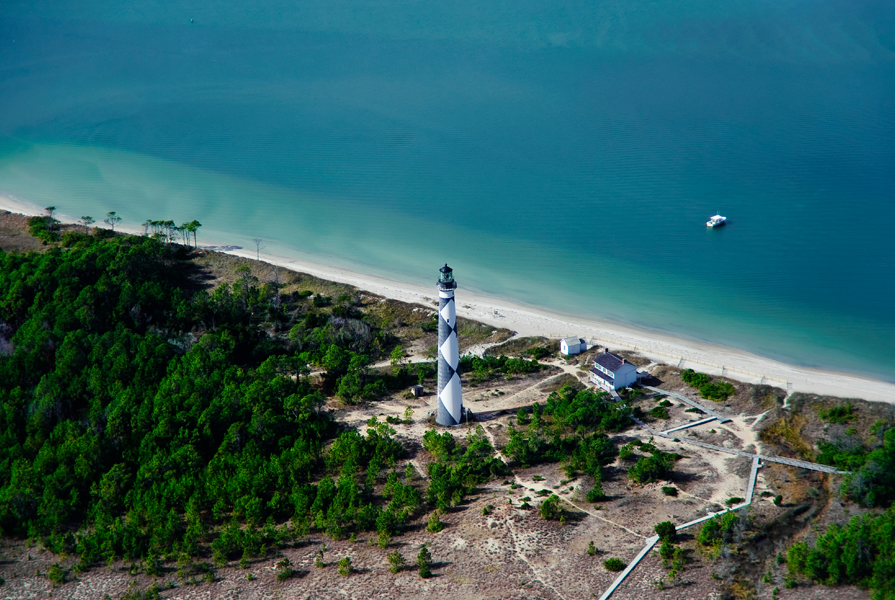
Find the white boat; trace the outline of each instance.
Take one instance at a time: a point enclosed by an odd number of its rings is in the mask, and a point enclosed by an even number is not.
[[[714,216],[710,217],[709,221],[706,222],[706,226],[710,228],[718,227],[724,225],[726,221],[726,217],[719,215]]]

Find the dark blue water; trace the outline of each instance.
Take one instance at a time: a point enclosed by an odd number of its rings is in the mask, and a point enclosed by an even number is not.
[[[0,191],[75,217],[115,210],[134,224],[150,219],[201,220],[207,237],[247,245],[252,236],[267,239],[268,250],[417,282],[430,281],[437,265],[450,261],[464,286],[565,312],[620,321],[753,351],[789,362],[861,373],[895,382],[895,244],[889,231],[895,216],[895,5],[890,2],[826,2],[654,3],[626,0],[590,7],[583,3],[423,3],[267,3],[259,6],[195,1],[175,6],[59,3],[55,6],[12,3],[0,9]],[[730,218],[727,228],[707,232],[703,222],[718,210]]]

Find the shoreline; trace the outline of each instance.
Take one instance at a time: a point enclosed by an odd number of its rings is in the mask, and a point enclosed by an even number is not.
[[[577,336],[614,350],[633,350],[657,363],[689,368],[751,384],[764,383],[790,391],[895,403],[895,384],[856,375],[795,366],[733,348],[676,337],[667,334],[615,323],[555,312],[545,308],[526,306],[506,299],[462,291],[462,277],[458,295],[458,316],[468,318],[515,331],[520,336],[541,336],[551,338]],[[434,273],[429,287],[351,271],[298,259],[260,253],[263,262],[337,282],[352,285],[362,290],[400,301],[431,306],[437,297]],[[0,209],[32,216],[44,214],[42,210],[26,202],[0,195]],[[256,253],[247,249],[218,251],[254,260]],[[142,228],[119,227],[118,231],[142,235]],[[225,243],[205,240],[205,246],[227,247]],[[64,222],[77,224],[76,220],[59,219]]]

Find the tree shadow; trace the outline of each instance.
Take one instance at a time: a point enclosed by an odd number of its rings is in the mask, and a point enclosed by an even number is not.
[[[700,474],[696,473],[690,473],[677,471],[673,471],[670,482],[675,484],[688,483],[699,480]]]

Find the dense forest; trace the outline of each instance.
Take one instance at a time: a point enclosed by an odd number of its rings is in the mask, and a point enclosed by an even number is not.
[[[66,232],[60,244],[42,253],[0,254],[0,527],[3,535],[36,538],[54,552],[80,555],[80,568],[122,558],[132,560],[210,554],[218,561],[262,555],[266,548],[316,531],[337,538],[368,530],[396,536],[426,501],[411,484],[413,468],[399,468],[405,452],[387,423],[370,422],[364,433],[341,426],[322,408],[328,394],[351,404],[412,383],[435,372],[429,364],[386,371],[369,368],[396,342],[358,309],[351,297],[332,299],[305,293],[282,295],[270,284],[260,285],[246,272],[234,285],[221,285],[210,293],[198,288],[191,278],[191,249],[151,237],[116,236],[98,230],[94,235]],[[477,481],[506,471],[504,463],[488,461],[494,450],[474,431],[466,442],[444,433],[442,444],[451,448],[430,466],[428,501],[440,507],[458,503]],[[308,376],[312,368],[322,371],[323,381],[313,386]]]

